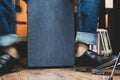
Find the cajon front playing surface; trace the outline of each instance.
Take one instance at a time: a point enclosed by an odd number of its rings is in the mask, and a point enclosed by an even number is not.
[[[74,11],[73,0],[28,0],[28,66],[31,67],[55,67],[73,66],[74,64]]]

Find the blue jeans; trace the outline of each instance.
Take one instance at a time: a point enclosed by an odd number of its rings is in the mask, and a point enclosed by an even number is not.
[[[77,17],[77,21],[76,19],[77,23],[76,26],[77,24],[76,42],[80,42],[88,44],[95,44],[96,42],[96,34],[97,24],[99,11],[101,0],[78,0],[78,6]]]
[[[17,41],[17,37],[15,33],[16,18],[15,17],[15,10],[13,2],[13,0],[0,0],[0,46],[8,46],[16,42]]]
[[[0,0],[0,36],[3,35],[14,33],[15,33],[15,23],[16,25],[15,20],[15,12],[14,5],[12,0]]]

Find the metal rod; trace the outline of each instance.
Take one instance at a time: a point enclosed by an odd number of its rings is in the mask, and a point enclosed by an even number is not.
[[[113,80],[113,77],[115,69],[120,57],[120,51],[117,58],[117,59],[114,66],[110,76],[108,80]]]

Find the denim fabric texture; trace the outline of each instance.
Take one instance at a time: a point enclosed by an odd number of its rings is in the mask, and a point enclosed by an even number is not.
[[[7,34],[11,34],[15,33],[15,12],[14,5],[12,0],[0,0],[0,36],[7,35]]]
[[[16,21],[15,16],[15,10],[13,0],[0,0],[0,46],[8,46],[16,42],[17,40],[17,35],[15,33],[15,26],[16,24],[15,19]]]
[[[88,44],[95,44],[96,42],[96,35],[97,23],[98,19],[99,9],[101,2],[101,0],[78,0],[78,8],[76,18],[77,20],[76,21],[77,25],[76,23],[77,28],[75,29],[77,29],[76,38],[76,42],[82,42]]]
[[[17,35],[15,34],[9,34],[7,35],[1,36],[0,39],[0,46],[5,46],[3,47],[9,46],[15,43],[17,43]]]

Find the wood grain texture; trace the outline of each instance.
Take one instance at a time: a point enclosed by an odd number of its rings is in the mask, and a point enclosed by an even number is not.
[[[105,75],[94,75],[89,72],[78,72],[74,70],[76,69],[72,68],[53,68],[51,69],[23,69],[18,72],[8,74],[0,77],[0,80],[108,80],[110,73]],[[120,80],[120,70],[116,70],[115,74],[113,78],[113,80]],[[110,72],[109,70],[108,72]]]
[[[18,42],[27,42],[27,35],[18,35]]]

